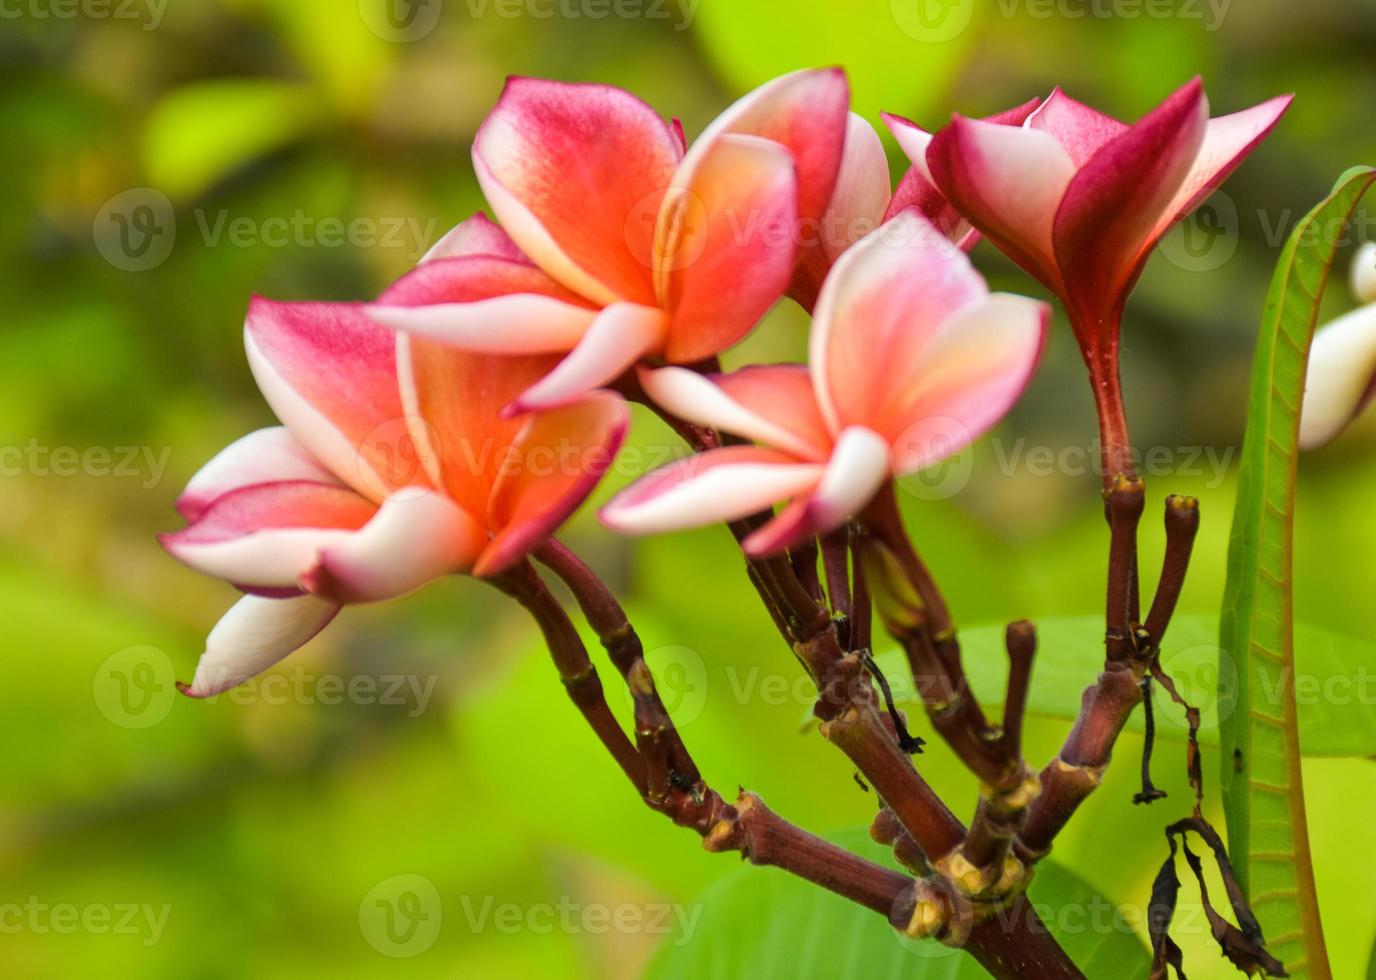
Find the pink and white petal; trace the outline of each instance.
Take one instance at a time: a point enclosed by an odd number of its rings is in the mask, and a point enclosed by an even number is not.
[[[203,653],[190,684],[181,687],[182,693],[196,699],[213,697],[258,675],[304,645],[333,620],[340,607],[335,604],[307,595],[277,599],[246,596],[230,608],[208,635]]]
[[[821,479],[810,495],[795,502],[771,522],[749,536],[743,543],[744,550],[751,555],[768,555],[794,547],[808,538],[836,529],[867,506],[890,476],[890,448],[888,442],[876,432],[857,426],[848,428],[841,433]]]
[[[882,411],[891,393],[907,386],[920,365],[921,350],[954,311],[987,295],[987,287],[964,253],[923,217],[911,210],[896,217],[848,250],[834,267],[823,288],[814,315],[809,358],[818,403],[833,433],[854,425],[877,427]]]
[[[1316,333],[1310,354],[1300,424],[1300,446],[1305,449],[1316,449],[1335,439],[1370,401],[1376,389],[1376,305],[1368,305],[1342,316]]]
[[[913,166],[931,183],[931,174],[927,164],[926,155],[932,139],[931,133],[908,118],[893,113],[881,112],[881,118]]]
[[[338,479],[310,455],[282,425],[257,430],[237,440],[218,453],[191,478],[175,505],[179,513],[189,522],[197,520],[213,500],[233,490],[262,483],[302,481],[337,485]]]
[[[910,207],[915,207],[964,250],[970,251],[981,237],[936,187],[926,156],[933,136],[915,123],[901,116],[885,113],[882,117],[912,164],[900,181],[882,218],[886,221]],[[1030,114],[1042,104],[1042,100],[1034,99],[1023,104],[983,118],[983,122],[1011,126],[1021,126]]]
[[[395,282],[366,312],[373,321],[390,330],[408,332],[483,353],[541,353],[570,351],[597,314],[595,309],[530,264],[489,256],[471,256],[430,261]]]
[[[793,160],[779,144],[758,137],[728,134],[716,139],[696,170],[695,180],[678,200],[679,210],[674,222],[679,231],[668,251],[656,257],[665,287],[661,303],[673,313],[663,356],[673,363],[689,363],[712,357],[741,340],[788,287],[797,258],[797,187]]]
[[[1165,233],[1171,223],[1190,212],[1207,198],[1271,131],[1286,111],[1293,100],[1293,94],[1274,98],[1249,109],[1210,120],[1193,165],[1150,236],[1148,248]]]
[[[390,433],[401,436],[403,427],[392,425],[402,414],[396,375],[394,335],[370,320],[359,305],[322,303],[282,303],[256,298],[251,302],[245,326],[245,344],[250,368],[266,400],[298,443],[346,484],[377,500],[388,485],[385,476],[387,460],[394,450]]]
[[[258,484],[233,490],[213,500],[191,526],[160,538],[162,544],[176,559],[201,572],[246,587],[258,589],[295,588],[300,575],[313,565],[321,548],[347,538],[370,520],[376,511],[375,505],[347,487],[308,482]]]
[[[1049,132],[1065,149],[1077,168],[1083,166],[1103,146],[1128,130],[1129,126],[1069,97],[1058,86],[1040,106],[1027,117],[1025,125],[1029,128]]]
[[[1072,179],[1055,219],[1054,236],[1056,258],[1065,282],[1065,298],[1075,321],[1090,324],[1115,321],[1148,256],[1154,230],[1180,188],[1201,146],[1208,120],[1208,103],[1198,78],[1181,88],[1130,128],[1105,143]]]
[[[509,79],[495,108],[478,131],[473,150],[475,170],[484,193],[506,231],[528,257],[562,284],[601,304],[622,300],[652,304],[651,255],[659,204],[681,158],[681,150],[666,124],[650,107],[626,91],[603,85],[567,83],[515,77]]]
[[[937,188],[972,224],[1022,267],[1054,291],[1060,291],[1061,283],[1053,242],[1053,225],[1056,212],[1077,169],[1068,153],[1053,136],[1045,131],[955,117],[952,123],[934,136],[926,158]]]
[[[389,497],[367,524],[356,532],[321,549],[317,564],[301,576],[300,585],[310,593],[340,603],[370,602],[402,596],[445,574],[469,570],[488,537],[477,519],[441,492],[407,488]]]
[[[616,496],[598,514],[604,524],[617,532],[636,535],[674,531],[739,519],[767,509],[790,498],[809,493],[821,478],[825,467],[816,463],[801,463],[788,455],[759,447],[733,446],[691,456],[667,465],[646,476]]]
[[[765,83],[730,106],[712,122],[690,148],[673,182],[678,189],[695,183],[695,171],[710,154],[717,140],[728,134],[744,134],[762,137],[783,145],[793,157],[797,171],[798,191],[797,212],[801,221],[817,220],[832,196],[843,152],[848,118],[849,88],[844,72],[840,68],[799,70]]]
[[[691,422],[737,435],[795,456],[804,461],[822,462],[828,456],[832,440],[817,405],[808,369],[800,365],[751,366],[732,373],[708,377],[684,368],[640,369],[640,384],[649,397],[670,413]]]
[[[597,315],[595,311],[546,296],[526,293],[501,296],[479,301],[412,307],[374,305],[368,306],[368,315],[373,321],[390,330],[407,333],[478,353],[495,354],[534,354],[567,352],[577,345]]]
[[[513,444],[492,492],[487,521],[495,533],[474,564],[473,575],[483,576],[504,571],[550,537],[590,495],[613,462],[629,427],[629,410],[620,396],[607,392],[596,392],[570,405],[528,417],[521,432]]]
[[[820,222],[820,245],[829,260],[834,261],[845,249],[876,228],[881,222],[891,197],[891,181],[887,158],[881,141],[873,126],[853,111],[848,117],[844,149],[834,191]]]
[[[438,259],[463,257],[473,255],[486,255],[529,264],[530,261],[505,231],[480,211],[453,228],[434,244],[421,260],[422,264]]]
[[[913,121],[900,115],[884,112],[880,116],[912,164],[929,183],[934,183],[927,161],[927,153],[934,135]],[[1040,99],[1032,99],[1020,105],[982,118],[987,123],[1020,127],[1044,102]]]
[[[957,453],[994,426],[1016,402],[1028,384],[1044,347],[1051,312],[1046,304],[1009,294],[993,294],[956,312],[922,352],[920,369],[905,387],[894,392],[880,431],[893,446],[893,471],[903,476]]]
[[[668,332],[669,317],[662,309],[629,303],[615,303],[605,308],[592,323],[576,347],[545,376],[521,394],[504,412],[509,415],[556,407],[569,403],[602,386],[610,384],[643,357],[663,352]]]

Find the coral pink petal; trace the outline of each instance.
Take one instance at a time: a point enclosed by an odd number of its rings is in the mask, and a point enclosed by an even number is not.
[[[339,613],[339,605],[308,595],[289,598],[271,599],[254,596],[244,597],[228,610],[209,634],[192,682],[180,689],[193,699],[213,697],[256,676],[282,660],[318,634]]]
[[[919,368],[922,348],[954,311],[987,295],[987,288],[965,254],[915,211],[906,211],[855,245],[837,262],[822,291],[815,311],[809,358],[818,402],[833,432],[854,425],[878,427],[888,393],[906,388]]]
[[[692,185],[674,193],[671,222],[679,232],[668,239],[668,249],[658,257],[658,276],[665,285],[661,302],[673,313],[663,356],[673,363],[690,363],[713,356],[742,339],[788,287],[797,256],[797,189],[793,160],[780,145],[758,137],[728,134],[716,139],[697,167]]]
[[[1021,395],[1031,377],[1044,346],[1050,311],[1045,304],[1014,295],[993,294],[956,312],[921,351],[919,367],[904,386],[893,391],[881,431],[893,446],[893,469],[898,476],[910,473],[961,451],[1000,420]]]
[[[846,249],[880,225],[891,197],[891,179],[886,155],[881,141],[873,126],[853,111],[848,117],[843,157],[839,168],[835,189],[821,219],[819,230],[819,245],[831,263]]]
[[[380,500],[390,487],[382,473],[405,427],[397,424],[402,412],[396,377],[395,336],[369,319],[358,305],[321,303],[281,303],[255,297],[250,306],[245,327],[245,344],[250,367],[263,395],[297,442],[336,476],[365,495]]]
[[[478,354],[404,334],[398,336],[399,381],[411,434],[410,444],[393,461],[401,478],[411,469],[432,473],[432,480],[471,514],[486,515],[490,493],[508,449],[522,428],[525,420],[502,417],[502,411],[519,395],[553,370],[560,361],[557,355],[512,357]]]
[[[509,414],[552,408],[574,401],[593,390],[613,382],[641,358],[663,350],[668,330],[668,316],[662,309],[629,303],[616,303],[605,308],[592,323],[578,345],[548,374],[521,394],[508,409]]]
[[[190,480],[176,503],[177,511],[189,522],[196,521],[213,500],[233,490],[262,483],[301,481],[330,484],[338,482],[336,477],[312,457],[291,435],[285,427],[277,426],[258,430],[236,440],[205,464]]]
[[[422,259],[421,264],[439,259],[464,257],[474,255],[485,255],[525,263],[530,261],[505,231],[482,212],[478,212],[453,228],[434,244]]]
[[[520,434],[512,445],[492,493],[487,522],[495,533],[474,565],[474,575],[490,575],[506,569],[549,538],[588,497],[612,463],[629,427],[629,411],[620,396],[607,392],[596,392],[570,405],[528,417]]]
[[[763,137],[783,145],[796,162],[798,185],[798,214],[801,221],[816,221],[831,198],[843,153],[848,114],[849,88],[842,69],[802,69],[775,79],[746,94],[714,120],[690,148],[674,181],[676,187],[690,186],[695,180],[695,170],[712,150],[715,142],[725,134],[745,134]]]
[[[535,263],[566,286],[601,304],[620,300],[654,303],[651,262],[655,217],[682,155],[676,140],[656,112],[629,93],[609,86],[510,78],[495,108],[478,131],[473,150],[476,174],[488,200],[507,233]]]
[[[656,470],[617,495],[599,514],[602,522],[614,530],[632,535],[672,531],[729,521],[758,513],[788,499],[808,493],[822,477],[824,466],[814,463],[800,463],[788,455],[759,447],[733,446],[695,455]]]
[[[311,593],[339,603],[359,603],[393,598],[411,592],[441,575],[469,570],[487,538],[479,522],[445,494],[414,488],[399,491],[387,499],[368,523],[352,535],[329,544],[320,551],[318,563],[301,576],[301,586]]]
[[[1145,263],[1154,230],[1179,191],[1200,148],[1208,121],[1208,103],[1198,78],[1178,90],[1138,122],[1101,146],[1071,181],[1056,217],[1054,235],[1056,256],[1065,284],[1065,297],[1073,319],[1086,326],[1115,321],[1125,299]]]
[[[643,389],[656,403],[674,415],[694,423],[728,432],[795,456],[804,461],[823,461],[830,452],[831,438],[818,407],[807,368],[800,365],[750,366],[732,373],[708,377],[684,368],[641,369],[639,377]]]
[[[300,575],[312,566],[321,547],[346,538],[369,521],[376,511],[375,505],[346,487],[298,481],[254,485],[233,490],[213,500],[190,527],[160,538],[164,546],[174,557],[198,571],[242,586],[267,589],[294,588]]]

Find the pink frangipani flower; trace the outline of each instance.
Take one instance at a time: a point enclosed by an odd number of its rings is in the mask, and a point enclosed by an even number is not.
[[[1285,95],[1243,111],[1211,120],[1203,86],[1197,78],[1179,89],[1135,124],[1126,125],[1056,91],[1018,127],[957,116],[931,139],[909,132],[904,147],[926,167],[934,185],[974,227],[1062,299],[1092,376],[1106,448],[1115,454],[1107,465],[1132,468],[1121,456],[1127,444],[1118,379],[1119,326],[1124,305],[1155,245],[1173,222],[1189,213],[1212,192],[1276,124],[1292,99]]]
[[[192,568],[233,583],[247,593],[214,628],[187,694],[206,698],[234,686],[287,656],[321,630],[343,605],[401,596],[446,573],[489,575],[504,571],[544,541],[592,491],[619,446],[629,420],[623,401],[612,393],[594,392],[559,409],[513,420],[500,417],[500,408],[550,369],[555,358],[467,353],[377,327],[356,304],[283,303],[254,299],[244,329],[249,364],[264,396],[283,424],[252,433],[226,448],[193,477],[177,504],[190,526],[161,539],[169,552]],[[480,219],[459,226],[432,255],[504,250],[507,244],[494,225]],[[436,257],[434,287],[444,286],[443,268],[460,260]]]
[[[729,108],[686,150],[681,133],[635,96],[613,87],[512,77],[475,140],[473,156],[477,177],[496,216],[514,242],[517,254],[473,256],[448,272],[449,294],[423,304],[406,289],[367,310],[383,326],[476,351],[564,355],[551,371],[531,384],[509,408],[514,412],[550,407],[612,382],[643,357],[687,365],[710,358],[744,338],[773,303],[790,289],[799,260],[799,227],[817,224],[833,198],[846,137],[848,88],[839,69],[788,74],[761,87]]]
[[[772,553],[837,527],[864,510],[889,479],[913,472],[961,450],[1005,415],[1028,382],[1043,345],[1048,314],[1046,305],[1013,295],[991,294],[965,254],[914,209],[902,213],[843,253],[823,285],[815,311],[808,366],[760,366],[709,377],[681,367],[641,370],[642,385],[654,400],[672,414],[755,442],[712,450],[661,468],[618,495],[600,514],[607,526],[629,533],[659,532],[740,518],[789,500],[783,511],[744,542],[748,553]]]

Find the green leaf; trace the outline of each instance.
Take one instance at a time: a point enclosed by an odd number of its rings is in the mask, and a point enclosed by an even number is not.
[[[1376,662],[1376,643],[1309,624],[1296,625],[1294,673],[1299,709],[1302,754],[1311,757],[1351,757],[1376,755],[1376,712],[1361,686],[1365,666]],[[1040,651],[1027,708],[1031,715],[1070,721],[1078,715],[1082,691],[1103,663],[1102,616],[1048,618],[1037,622]],[[1220,659],[1218,618],[1204,615],[1177,615],[1163,644],[1162,663],[1188,702],[1201,709],[1200,743],[1219,744],[1220,690],[1237,685],[1237,670],[1230,658]],[[986,704],[997,704],[1005,685],[1006,659],[1003,649],[1004,626],[985,626],[960,631],[963,655],[971,685]],[[903,652],[892,649],[876,657],[899,702],[918,704]],[[1182,713],[1159,687],[1154,688],[1158,737],[1184,741],[1188,731]],[[1144,715],[1135,712],[1126,724],[1127,731],[1142,732]],[[1266,686],[1255,693],[1271,701],[1280,696],[1278,688]]]
[[[185,86],[165,96],[149,113],[143,138],[143,152],[147,176],[154,186],[175,200],[191,199],[238,168],[294,139],[312,125],[319,112],[316,98],[306,86],[272,79],[216,79]]]
[[[1356,205],[1376,176],[1376,170],[1364,167],[1346,171],[1329,195],[1295,229],[1283,251],[1269,293],[1256,355],[1229,554],[1229,568],[1221,620],[1220,647],[1237,667],[1237,685],[1221,687],[1225,721],[1221,731],[1224,802],[1232,860],[1267,935],[1270,948],[1296,978],[1331,976],[1320,922],[1304,808],[1294,671],[1292,568],[1293,524],[1299,417],[1309,349],[1323,291],[1340,240]]]
[[[748,977],[752,980],[870,980],[874,978],[920,977],[924,980],[975,980],[989,976],[971,957],[933,941],[909,941],[897,933],[882,916],[774,868],[740,867],[706,891],[688,910],[693,926],[662,944],[644,980],[698,980],[722,977]],[[1112,904],[1075,875],[1049,860],[1039,865],[1029,895],[1062,946],[1087,976],[1132,979],[1148,975],[1148,951]],[[892,861],[887,849],[871,841],[863,829],[832,836],[836,842],[879,863]]]

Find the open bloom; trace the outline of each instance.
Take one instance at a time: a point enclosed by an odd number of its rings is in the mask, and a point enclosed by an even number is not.
[[[1356,254],[1351,273],[1352,290],[1363,306],[1338,318],[1317,332],[1311,348],[1300,425],[1300,445],[1306,449],[1317,448],[1333,440],[1365,407],[1376,393],[1376,243],[1366,243]]]
[[[688,150],[681,132],[635,96],[614,87],[512,78],[476,138],[473,155],[477,176],[496,216],[523,257],[476,256],[451,282],[451,293],[424,303],[409,295],[386,299],[368,311],[377,323],[476,351],[564,355],[555,367],[530,385],[510,407],[515,412],[557,405],[613,381],[643,357],[684,364],[707,360],[744,337],[773,303],[789,290],[799,256],[799,229],[816,225],[834,194],[847,126],[848,88],[840,70],[815,70],[780,77],[741,99],[715,120]]]
[[[563,408],[513,421],[499,417],[500,408],[550,368],[553,359],[474,354],[396,335],[374,324],[356,304],[278,303],[255,298],[246,317],[245,340],[250,367],[264,395],[283,425],[251,433],[222,451],[194,476],[177,505],[190,526],[163,538],[164,546],[182,562],[248,592],[213,629],[188,694],[210,697],[260,672],[311,639],[345,604],[395,598],[447,573],[495,574],[507,568],[545,540],[590,493],[618,447],[628,421],[624,403],[613,393],[593,393]],[[433,254],[501,247],[500,233],[480,220],[460,226]],[[435,258],[437,285],[454,258]]]
[[[824,284],[815,311],[808,367],[789,365],[758,366],[710,377],[677,366],[642,371],[642,384],[659,405],[684,418],[755,442],[715,449],[661,468],[618,495],[600,514],[607,526],[630,533],[657,532],[740,518],[789,500],[781,513],[744,542],[748,552],[772,553],[837,527],[864,510],[888,479],[913,472],[961,450],[1005,415],[1027,383],[1043,345],[1048,314],[1046,305],[1012,295],[992,294],[962,252],[914,209],[893,218],[842,255]]]

